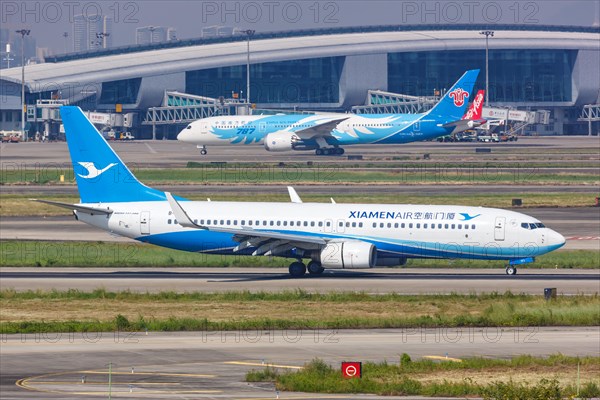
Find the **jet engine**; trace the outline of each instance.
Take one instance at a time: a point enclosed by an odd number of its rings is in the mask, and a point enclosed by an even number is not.
[[[338,269],[348,269],[373,268],[377,263],[377,254],[375,246],[367,242],[352,240],[346,241],[331,241],[319,252],[318,257],[323,268]]]
[[[294,133],[287,131],[279,131],[267,134],[264,140],[264,145],[266,150],[275,152],[288,151],[293,149],[295,144],[301,139]]]

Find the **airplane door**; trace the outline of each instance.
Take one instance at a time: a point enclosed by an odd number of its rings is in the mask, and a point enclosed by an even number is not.
[[[501,241],[505,240],[505,217],[497,217],[495,220],[494,232],[494,236],[495,240]]]
[[[150,221],[150,212],[146,211],[142,211],[140,214],[140,230],[141,234],[150,234],[150,225],[149,227]]]
[[[259,125],[259,132],[262,133],[266,132],[266,123],[264,122],[260,122]]]

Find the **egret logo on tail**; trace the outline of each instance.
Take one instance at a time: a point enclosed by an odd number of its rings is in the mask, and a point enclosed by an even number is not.
[[[86,175],[76,174],[80,177],[86,179],[92,179],[98,177],[112,167],[118,164],[112,163],[107,166],[104,168],[99,170],[94,164],[93,162],[78,162],[81,166],[87,170],[87,174]]]
[[[469,93],[461,88],[458,88],[449,93],[449,97],[453,98],[455,106],[460,107],[464,104],[465,98],[469,98]]]

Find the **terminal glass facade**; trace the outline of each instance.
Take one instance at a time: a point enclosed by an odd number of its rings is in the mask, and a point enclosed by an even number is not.
[[[100,104],[136,104],[141,82],[141,78],[132,78],[123,80],[111,81],[102,83],[102,90],[100,100],[99,99]]]
[[[255,64],[250,65],[251,103],[337,103],[339,99],[339,82],[345,57],[326,57],[324,58],[305,59]],[[241,93],[240,98],[245,99],[246,83],[246,65],[232,66],[186,72],[186,93],[217,98],[221,96],[228,98],[232,97],[232,93]]]
[[[504,103],[521,102],[572,102],[572,89],[571,78],[576,52],[572,50],[489,50],[489,94],[490,102]],[[467,70],[479,68],[481,72],[477,81],[476,89],[485,89],[485,50],[480,51],[453,51],[388,53],[388,90],[397,93],[416,95],[434,95],[434,90],[447,89]]]

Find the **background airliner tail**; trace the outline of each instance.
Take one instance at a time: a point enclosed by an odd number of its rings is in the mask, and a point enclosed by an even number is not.
[[[461,119],[465,113],[468,103],[472,100],[473,96],[472,92],[479,73],[479,69],[466,71],[460,78],[445,94],[442,98],[428,113],[430,115],[435,116],[447,122]]]
[[[73,106],[61,106],[60,111],[66,134],[68,146],[82,203],[130,202],[139,201],[155,201],[166,200],[164,193],[146,186],[139,182],[85,115],[79,107]]]

